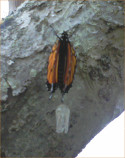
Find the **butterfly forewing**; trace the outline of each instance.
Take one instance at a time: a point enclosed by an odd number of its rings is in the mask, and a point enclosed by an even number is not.
[[[49,57],[48,66],[47,81],[48,90],[50,90],[53,83],[54,87],[53,91],[54,91],[57,85],[58,81],[58,66],[59,54],[58,49],[59,51],[59,42],[56,42],[53,47],[52,50],[52,51]]]
[[[68,45],[68,49],[67,60],[67,66],[65,76],[65,80],[64,81],[65,87],[67,87],[71,86],[71,85],[73,81],[74,73],[76,65],[76,61],[75,52],[73,48],[70,43],[69,41]]]

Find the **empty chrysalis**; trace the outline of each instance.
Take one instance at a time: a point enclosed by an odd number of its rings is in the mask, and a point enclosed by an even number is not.
[[[58,106],[56,110],[56,132],[59,133],[67,133],[69,128],[69,123],[70,113],[70,109],[64,104],[62,104]]]

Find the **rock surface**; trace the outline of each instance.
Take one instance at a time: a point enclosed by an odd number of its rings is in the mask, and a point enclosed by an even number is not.
[[[123,56],[124,46],[123,42],[124,38],[124,16],[123,1],[71,1],[67,2],[53,1],[28,1],[30,2],[25,2],[13,13],[7,17],[1,27],[1,74],[2,104],[2,150],[7,157],[20,157],[24,156],[29,157],[73,157],[77,155],[95,135],[107,125],[111,121],[118,116],[124,111],[123,100]],[[56,134],[56,128],[55,111],[60,102],[61,96],[59,90],[56,91],[51,101],[48,99],[49,95],[45,85],[46,79],[48,57],[51,51],[52,47],[56,40],[56,36],[50,26],[51,24],[59,36],[64,31],[68,32],[71,43],[76,51],[77,59],[77,67],[73,85],[68,94],[65,95],[64,100],[65,104],[70,108],[70,122],[68,134]]]

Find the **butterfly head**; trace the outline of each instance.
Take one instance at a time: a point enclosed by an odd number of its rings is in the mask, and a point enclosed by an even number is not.
[[[61,39],[64,40],[68,41],[69,39],[68,40],[68,35],[66,31],[64,31],[61,36]]]

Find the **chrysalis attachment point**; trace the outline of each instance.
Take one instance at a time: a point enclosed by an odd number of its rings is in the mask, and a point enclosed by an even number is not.
[[[64,101],[64,94],[62,94],[61,102],[63,103]]]
[[[62,104],[58,106],[56,110],[56,132],[59,133],[67,133],[68,132],[69,124],[70,113],[70,109],[64,104]]]

